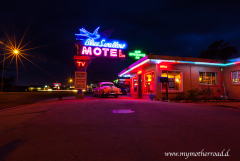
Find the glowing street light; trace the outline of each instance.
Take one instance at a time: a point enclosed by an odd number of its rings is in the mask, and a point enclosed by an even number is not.
[[[19,50],[15,49],[13,51],[14,54],[18,54],[19,52]]]
[[[3,49],[5,53],[0,55],[4,55],[4,59],[0,61],[1,64],[3,61],[3,71],[2,75],[3,75],[4,71],[4,61],[6,64],[5,60],[8,60],[6,59],[11,58],[10,62],[8,66],[13,62],[14,58],[16,59],[16,63],[17,79],[17,86],[18,84],[18,62],[20,62],[23,66],[26,69],[23,63],[22,59],[24,59],[28,61],[51,76],[53,76],[47,72],[30,60],[25,56],[27,56],[30,54],[26,54],[25,51],[26,51],[42,47],[46,46],[50,46],[48,45],[41,46],[37,47],[27,48],[26,47],[31,41],[27,43],[24,45],[22,45],[22,43],[28,28],[27,28],[21,40],[17,45],[17,43],[15,39],[12,41],[9,37],[5,31],[6,38],[7,36],[8,43],[3,43],[5,42],[0,41],[0,49]],[[3,80],[3,76],[2,77],[1,90],[2,92]]]

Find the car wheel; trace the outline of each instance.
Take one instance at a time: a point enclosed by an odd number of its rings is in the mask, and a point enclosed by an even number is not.
[[[102,98],[104,97],[104,94],[100,94],[99,97]]]
[[[106,93],[105,97],[107,98],[108,96]]]
[[[114,95],[115,98],[118,98],[118,95]]]

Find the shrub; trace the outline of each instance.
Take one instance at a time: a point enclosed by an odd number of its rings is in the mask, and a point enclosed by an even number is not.
[[[187,97],[186,93],[182,92],[184,93],[179,93],[179,94],[175,96],[176,97],[172,99],[178,101],[187,99]]]
[[[166,98],[164,97],[162,97],[162,101],[166,100]]]
[[[221,98],[219,97],[214,97],[211,99],[216,100],[221,100]]]
[[[196,89],[192,89],[187,91],[188,93],[188,94],[187,98],[192,100],[196,100],[198,95],[199,95],[199,93],[198,88],[194,88]]]
[[[199,93],[201,96],[202,94],[204,98],[209,99],[213,99],[214,95],[213,89],[212,89],[208,87],[206,88],[202,88],[202,89]]]

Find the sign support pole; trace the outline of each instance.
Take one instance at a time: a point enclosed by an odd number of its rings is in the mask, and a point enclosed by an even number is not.
[[[78,89],[77,94],[81,94],[82,95],[83,94],[83,98],[82,99],[84,98],[84,95],[82,91],[82,89]],[[78,67],[77,71],[86,72],[86,69],[79,69]]]
[[[84,96],[83,89],[78,89],[76,96],[76,99],[84,99]],[[82,72],[86,72],[88,66],[94,59],[95,61],[95,58],[91,58],[89,62],[88,60],[88,63],[86,67],[87,68],[80,69],[82,68],[77,68],[77,71]],[[86,82],[87,84],[87,80],[86,78]]]
[[[168,101],[168,82],[166,82],[166,98]]]

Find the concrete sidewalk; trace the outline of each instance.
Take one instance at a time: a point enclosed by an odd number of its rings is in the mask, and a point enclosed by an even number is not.
[[[240,102],[198,102],[195,104],[208,105],[215,106],[229,108],[233,108],[240,109]]]
[[[188,160],[240,160],[239,151],[239,147],[240,139],[239,135],[240,121],[240,110],[188,103],[172,103],[125,98],[116,99],[114,98],[92,99],[76,100],[76,99],[38,103],[0,112],[0,160],[12,161],[13,160],[88,160],[122,160],[126,161],[139,160],[185,160],[184,157],[166,157],[164,152],[198,152],[204,149],[205,152],[220,152],[224,149],[229,150],[229,157],[189,157]],[[127,111],[127,109],[134,112],[128,113],[112,113],[118,110]]]

